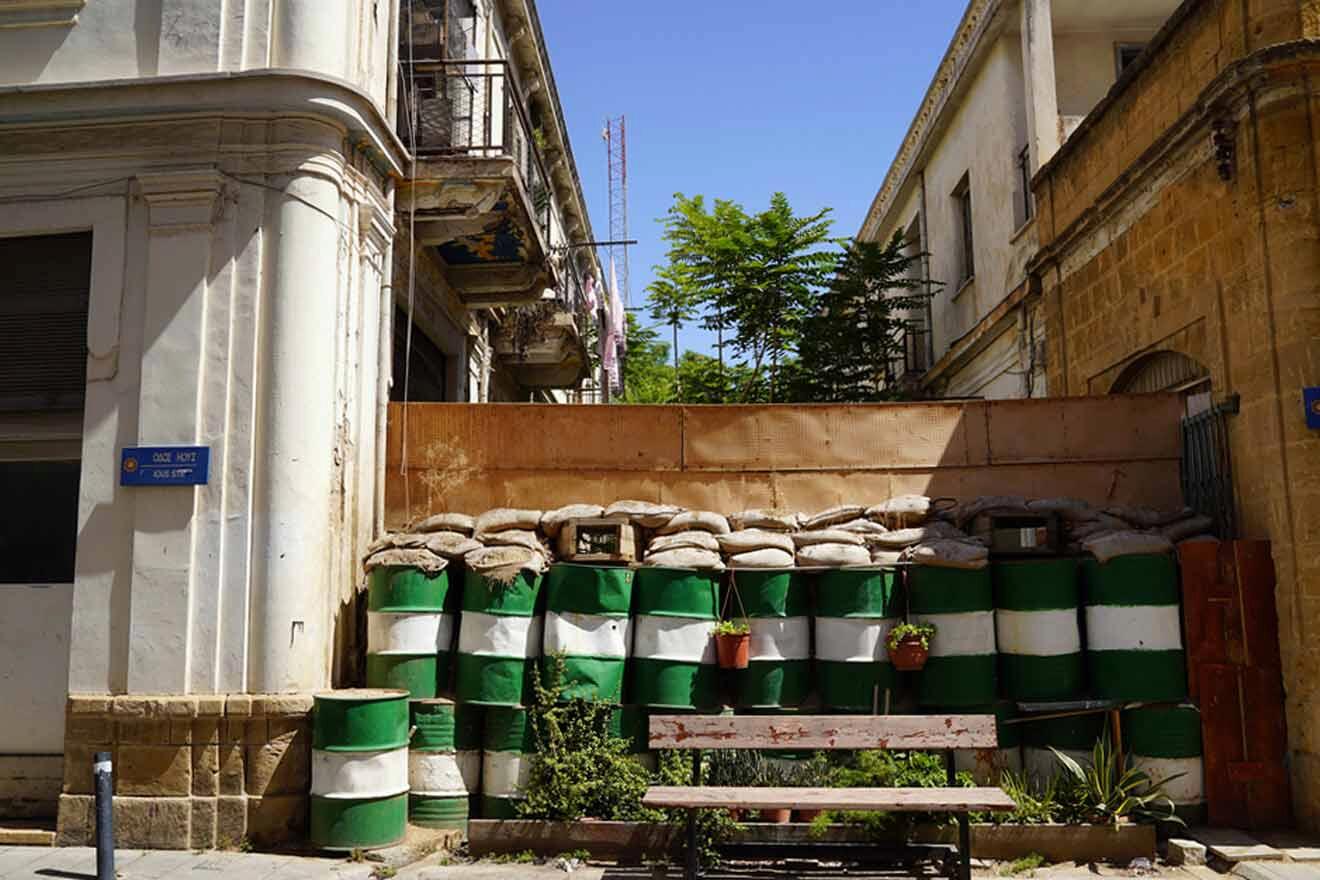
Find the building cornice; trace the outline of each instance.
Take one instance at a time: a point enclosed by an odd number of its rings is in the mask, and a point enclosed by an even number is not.
[[[858,236],[863,239],[874,238],[880,225],[911,176],[933,132],[937,131],[949,108],[951,96],[955,93],[992,24],[1004,5],[1004,0],[971,0],[922,100],[921,104],[869,209]]]
[[[0,127],[70,123],[81,125],[204,114],[307,116],[326,121],[342,129],[350,142],[365,153],[383,174],[401,178],[407,165],[407,151],[381,110],[367,94],[343,80],[298,70],[264,69],[251,71],[0,87]]]

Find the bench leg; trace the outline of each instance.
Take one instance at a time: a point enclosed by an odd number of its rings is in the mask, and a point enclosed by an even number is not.
[[[959,880],[971,880],[971,845],[969,816],[965,813],[961,813],[958,818],[959,830]]]
[[[697,846],[697,826],[696,821],[697,813],[696,809],[687,809],[687,834],[685,880],[698,880],[699,872],[699,856]],[[701,750],[695,748],[692,752],[692,786],[701,786]]]

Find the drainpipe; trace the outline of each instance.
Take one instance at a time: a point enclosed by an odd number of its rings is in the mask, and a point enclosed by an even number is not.
[[[378,357],[375,470],[373,521],[374,525],[374,537],[384,533],[388,411],[392,382],[393,348],[392,320],[394,308],[394,291],[392,283],[382,284],[378,321],[380,338]],[[383,263],[392,274],[393,260],[393,240],[391,239],[384,250]]]

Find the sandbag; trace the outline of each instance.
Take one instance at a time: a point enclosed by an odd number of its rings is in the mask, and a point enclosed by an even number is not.
[[[418,569],[429,575],[436,575],[447,567],[448,561],[424,549],[409,549],[387,548],[372,554],[364,561],[364,570],[369,572],[378,567],[409,567]]]
[[[402,549],[420,549],[425,547],[426,535],[408,532],[392,532],[384,535],[369,544],[366,551],[368,555],[387,549],[395,548]]]
[[[605,508],[603,515],[608,518],[625,519],[642,528],[655,529],[665,526],[674,516],[683,511],[680,507],[635,500],[621,500],[613,503]]]
[[[541,553],[516,546],[484,547],[472,552],[463,558],[467,567],[488,578],[498,581],[512,581],[520,571],[544,572],[547,567],[546,559]]]
[[[799,514],[790,511],[754,509],[733,514],[729,516],[729,522],[732,529],[738,531],[755,529],[772,531],[789,532],[796,530],[799,525]]]
[[[880,504],[867,509],[865,513],[866,517],[882,523],[891,528],[913,527],[922,524],[931,514],[931,499],[925,495],[908,494],[894,497]]]
[[[1008,513],[1019,513],[1027,511],[1027,499],[1020,496],[983,496],[971,500],[959,506],[957,510],[956,519],[959,525],[964,525],[982,513],[993,511],[1002,511]]]
[[[792,535],[792,541],[798,548],[821,544],[834,544],[859,546],[865,543],[864,537],[859,533],[834,529],[803,532]]]
[[[1113,506],[1104,509],[1105,513],[1119,518],[1135,526],[1148,529],[1159,528],[1170,524],[1193,515],[1194,511],[1186,507],[1179,509],[1162,511],[1149,508],[1130,506]]]
[[[838,567],[871,564],[871,554],[865,547],[851,544],[838,544],[828,543],[805,546],[797,550],[796,557],[797,565],[809,567]]]
[[[936,567],[967,569],[983,569],[989,564],[989,550],[983,545],[974,541],[953,539],[936,539],[913,546],[904,551],[905,558],[917,564]]]
[[[709,532],[701,531],[686,531],[674,534],[654,537],[650,542],[647,548],[647,553],[655,553],[685,548],[700,549],[718,552],[721,546],[717,537]]]
[[[721,550],[728,554],[741,554],[763,549],[776,549],[791,556],[795,548],[795,537],[781,532],[774,532],[763,530],[752,529],[732,532],[718,537],[718,543]]]
[[[1208,532],[1214,528],[1214,519],[1204,515],[1196,515],[1167,525],[1159,529],[1159,533],[1175,543],[1187,538]]]
[[[540,519],[540,528],[542,532],[551,538],[557,537],[565,523],[574,519],[593,519],[602,517],[604,509],[601,505],[583,504],[572,504],[545,512]]]
[[[781,569],[794,567],[794,554],[778,548],[762,548],[732,555],[728,559],[729,566],[733,568]]]
[[[871,551],[871,561],[873,565],[890,566],[897,566],[902,560],[902,551],[877,548]]]
[[[722,514],[710,511],[685,511],[676,515],[663,526],[658,528],[658,533],[662,535],[692,530],[703,530],[716,535],[724,535],[730,533],[731,529],[727,518]]]
[[[711,551],[689,548],[685,548],[648,554],[643,563],[648,566],[672,568],[708,570],[724,570],[724,564],[719,554]]]
[[[1100,513],[1086,501],[1074,498],[1062,497],[1058,498],[1036,499],[1028,501],[1027,507],[1028,511],[1038,514],[1056,513],[1061,519],[1070,522],[1081,522],[1094,519]]]
[[[803,518],[800,526],[803,531],[816,531],[840,523],[846,522],[862,517],[865,512],[865,507],[858,505],[840,505]]]
[[[481,537],[481,542],[488,547],[508,546],[521,547],[534,552],[543,553],[544,547],[535,531],[515,529],[486,534]]]
[[[888,527],[870,519],[860,518],[832,526],[829,530],[834,530],[857,533],[865,536],[884,534],[889,531]]]
[[[487,511],[476,517],[475,524],[475,533],[478,539],[488,534],[514,529],[535,531],[538,527],[543,512],[535,510],[499,508]]]
[[[934,520],[922,526],[868,536],[868,542],[876,547],[887,549],[901,549],[932,540],[966,538],[966,534],[950,523],[939,520]]]
[[[1131,530],[1131,526],[1125,521],[1107,513],[1097,513],[1094,519],[1069,525],[1068,533],[1073,541],[1078,542],[1097,535],[1117,531],[1126,531]]]
[[[1172,542],[1162,535],[1128,530],[1105,533],[1088,539],[1082,543],[1083,549],[1095,556],[1102,564],[1120,556],[1156,554],[1172,552],[1173,546]]]
[[[470,515],[459,513],[446,512],[432,515],[423,519],[411,527],[409,531],[424,533],[447,531],[471,535],[475,528],[475,519]]]
[[[459,559],[476,550],[481,549],[483,545],[479,542],[459,532],[447,531],[438,531],[426,534],[425,548],[431,552],[448,559]]]

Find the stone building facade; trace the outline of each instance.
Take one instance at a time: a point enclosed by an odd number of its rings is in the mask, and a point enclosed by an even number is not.
[[[1235,400],[1241,411],[1226,416],[1237,535],[1272,541],[1295,815],[1300,827],[1320,830],[1320,656],[1313,645],[1320,622],[1320,432],[1306,428],[1302,389],[1320,384],[1320,145],[1320,5],[1296,0],[1187,0],[1130,70],[1035,177],[1040,249],[1030,264],[1031,294],[1044,316],[1049,393],[1071,395],[1182,387],[1209,405]]]

